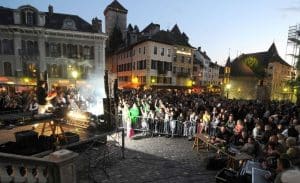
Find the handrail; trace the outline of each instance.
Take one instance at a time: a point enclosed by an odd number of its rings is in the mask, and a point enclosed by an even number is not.
[[[19,182],[42,183],[61,183],[65,182],[76,183],[76,174],[75,170],[74,161],[78,154],[67,150],[60,150],[42,158],[41,158],[4,153],[0,153],[0,182],[3,183]]]

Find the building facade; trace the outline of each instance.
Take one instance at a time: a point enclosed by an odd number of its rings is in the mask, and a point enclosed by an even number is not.
[[[200,46],[194,53],[194,62],[193,77],[196,84],[197,85],[204,87],[218,86],[221,84],[219,79],[220,67],[216,62],[212,62],[212,60],[208,56],[205,51],[202,51]]]
[[[144,33],[150,29],[148,25],[143,31],[139,33],[139,40],[136,42],[130,45],[120,49],[116,52],[108,56],[107,61],[107,68],[110,68],[110,72],[118,79],[119,86],[120,88],[144,86],[147,87],[184,87],[188,86],[191,80],[193,64],[193,48],[185,43],[183,44],[174,38],[174,32],[161,30],[151,31],[151,35]],[[156,28],[156,26],[152,28]]]
[[[108,37],[102,31],[102,21],[94,18],[91,25],[76,15],[72,15],[57,13],[53,12],[53,7],[49,5],[48,12],[42,12],[35,8],[29,5],[25,5],[15,9],[0,7],[0,79],[0,83],[12,83],[20,85],[36,84],[36,79],[40,72],[47,71],[50,84],[64,85],[66,86],[74,84],[73,80],[77,79],[79,84],[92,73],[104,73],[105,61],[105,41]],[[78,73],[78,78],[73,78],[71,74],[75,69]],[[98,77],[103,77],[103,74]]]
[[[189,85],[191,87],[193,64],[193,48],[188,42],[188,37],[185,33],[180,31],[179,27],[176,24],[170,31],[161,30],[159,24],[151,23],[141,31],[139,29],[135,24],[134,28],[130,23],[127,27],[127,10],[116,0],[109,4],[104,12],[106,19],[106,30],[109,35],[110,45],[106,59],[106,67],[108,70],[110,77],[109,82],[111,86],[117,78],[119,88],[134,87],[138,87],[142,86],[147,87],[185,87]],[[112,36],[120,36],[111,32],[115,28],[120,29],[122,34],[121,38]],[[126,29],[124,32],[124,26]]]
[[[127,14],[128,10],[123,7],[117,0],[113,0],[113,2],[106,7],[104,11],[105,21],[105,30],[106,34],[110,36],[112,33],[114,28],[117,27],[122,33],[123,38],[125,38],[125,36],[127,25]]]
[[[263,52],[244,54],[242,54],[236,58],[231,62],[226,64],[225,68],[227,67],[228,71],[230,71],[228,80],[230,85],[231,86],[225,89],[229,98],[257,99],[262,100],[292,100],[293,93],[289,87],[288,88],[288,83],[291,79],[294,71],[293,67],[283,60],[279,55],[276,47],[274,42],[267,51]]]

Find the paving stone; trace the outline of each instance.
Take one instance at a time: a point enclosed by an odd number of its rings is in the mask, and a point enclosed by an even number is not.
[[[124,160],[117,157],[112,157],[113,161],[106,164],[100,164],[98,168],[91,173],[93,175],[98,174],[93,178],[100,182],[108,183],[112,182],[116,183],[127,182],[141,183],[152,182],[170,182],[174,183],[181,182],[200,182],[202,183],[215,182],[215,178],[216,172],[212,171],[207,171],[205,168],[205,161],[207,157],[212,156],[212,152],[202,152],[198,153],[192,150],[192,142],[184,138],[174,138],[155,137],[151,138],[140,138],[137,140],[130,140],[126,138],[125,145],[126,145],[125,156]],[[83,154],[81,154],[76,162],[77,170],[78,182],[83,182],[91,179],[92,176],[87,176],[88,164]],[[89,159],[96,158],[100,153],[88,153],[89,156],[96,156]],[[109,176],[108,179],[104,172],[104,168]],[[110,146],[109,148],[115,148]],[[99,147],[100,149],[105,147]]]

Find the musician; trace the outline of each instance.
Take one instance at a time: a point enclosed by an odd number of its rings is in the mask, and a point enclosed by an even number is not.
[[[44,81],[39,81],[37,91],[36,90],[37,96],[37,101],[39,106],[38,111],[39,114],[45,113],[47,101],[46,100],[47,95],[46,82]]]

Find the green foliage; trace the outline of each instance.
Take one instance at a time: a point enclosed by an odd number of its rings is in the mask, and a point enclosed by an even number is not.
[[[109,41],[108,46],[110,51],[115,51],[123,44],[122,33],[120,29],[119,29],[116,25],[111,33],[111,35],[109,35]]]
[[[246,57],[243,61],[243,63],[247,65],[259,78],[263,78],[265,75],[265,71],[264,66],[257,60],[258,59],[252,56],[248,56],[250,57]]]

